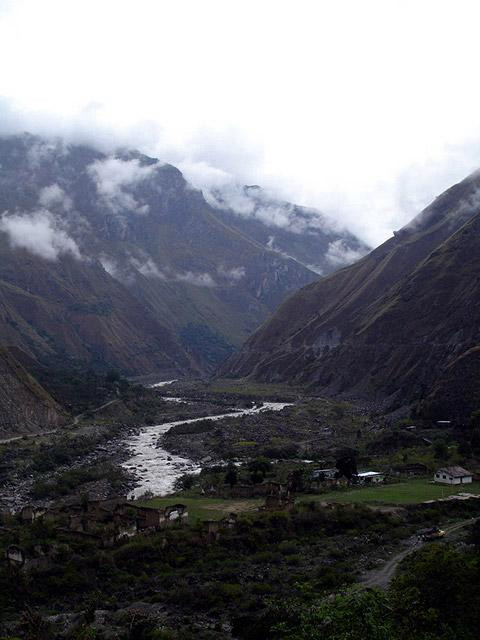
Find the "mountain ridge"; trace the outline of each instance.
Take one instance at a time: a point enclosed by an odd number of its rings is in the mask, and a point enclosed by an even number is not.
[[[273,382],[291,382],[305,384],[321,393],[344,394],[385,401],[392,408],[415,403],[424,410],[436,413],[456,411],[454,402],[442,403],[440,391],[434,392],[453,362],[480,342],[477,326],[480,315],[477,285],[479,276],[477,263],[464,257],[480,254],[480,213],[474,197],[480,185],[480,175],[476,172],[440,196],[407,226],[358,262],[307,286],[289,298],[223,367],[222,374]],[[456,394],[466,412],[472,404],[461,394]],[[443,318],[442,308],[448,309],[449,318]],[[471,314],[477,323],[467,321]],[[463,296],[453,295],[460,288]]]
[[[70,361],[103,370],[114,367],[129,375],[157,373],[169,377],[208,374],[240,344],[288,294],[313,280],[318,276],[300,262],[262,243],[268,228],[259,240],[230,209],[224,212],[208,203],[200,191],[191,187],[177,168],[126,148],[109,155],[95,149],[27,135],[0,137],[0,344],[15,345],[36,358],[52,365]],[[319,256],[330,243],[339,240],[354,252],[364,246],[350,234],[317,231],[325,236]],[[276,206],[294,216],[293,205],[267,202],[263,195],[262,206]]]

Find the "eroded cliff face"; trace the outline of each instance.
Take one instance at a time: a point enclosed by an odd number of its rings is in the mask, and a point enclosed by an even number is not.
[[[289,299],[279,309],[226,365],[222,373],[265,381],[302,383],[319,392],[348,395],[386,401],[393,407],[414,403],[431,413],[468,414],[479,395],[480,383],[477,375],[480,339],[480,215],[476,195],[480,185],[480,175],[474,174],[445,193],[408,226],[359,262],[306,287]],[[453,383],[455,371],[461,372],[462,384]]]
[[[18,362],[6,349],[0,348],[0,438],[7,438],[30,433],[36,433],[54,429],[66,423],[67,418],[62,409],[38,383]]]

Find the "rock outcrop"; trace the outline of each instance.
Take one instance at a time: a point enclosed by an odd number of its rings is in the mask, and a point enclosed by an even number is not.
[[[7,349],[0,348],[0,438],[7,438],[25,434],[52,430],[66,423],[66,416],[62,409],[26,370],[19,363]]]

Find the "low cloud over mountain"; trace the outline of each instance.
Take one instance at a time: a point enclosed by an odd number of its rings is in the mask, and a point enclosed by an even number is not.
[[[0,329],[0,341],[20,347],[38,358],[56,359],[65,351],[74,359],[105,368],[111,365],[131,373],[161,370],[173,375],[209,371],[242,342],[288,294],[338,266],[330,261],[331,246],[341,246],[350,260],[368,249],[351,234],[332,229],[321,213],[276,200],[258,187],[235,187],[235,192],[250,207],[247,217],[230,207],[232,188],[223,196],[221,189],[206,198],[175,167],[127,148],[106,154],[93,147],[27,135],[0,137],[0,250],[4,256],[0,277],[4,287],[2,296],[8,312]]]

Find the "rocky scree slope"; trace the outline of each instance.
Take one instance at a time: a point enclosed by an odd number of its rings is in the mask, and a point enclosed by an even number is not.
[[[54,429],[66,422],[65,414],[61,408],[38,383],[19,363],[8,350],[0,348],[0,438],[7,438],[18,434],[33,433]]]

